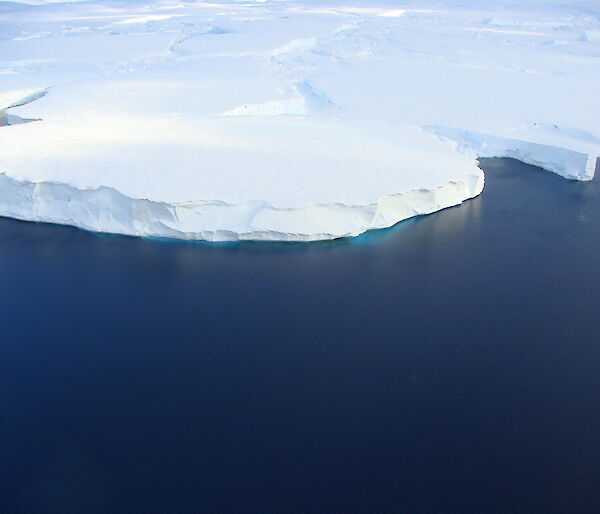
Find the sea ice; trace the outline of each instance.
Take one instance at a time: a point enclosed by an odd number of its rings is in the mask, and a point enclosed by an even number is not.
[[[0,141],[0,215],[29,220],[68,224],[102,232],[214,240],[258,239],[307,241],[357,235],[367,230],[390,226],[403,219],[456,205],[482,192],[483,174],[476,164],[476,157],[513,157],[575,180],[592,180],[600,150],[600,37],[600,6],[594,1],[497,0],[493,5],[453,0],[343,2],[338,0],[172,2],[157,0],[145,4],[98,2],[57,3],[42,1],[0,4],[2,33],[0,41]]]

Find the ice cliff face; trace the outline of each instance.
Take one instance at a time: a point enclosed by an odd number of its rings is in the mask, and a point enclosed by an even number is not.
[[[493,7],[466,2],[365,3],[267,2],[227,2],[104,6],[101,2],[31,6],[11,2],[3,10],[3,38],[0,42],[0,207],[0,216],[68,224],[102,232],[212,240],[258,239],[308,241],[356,235],[370,229],[388,227],[404,219],[456,205],[481,193],[484,174],[476,167],[476,157],[513,157],[575,180],[592,180],[599,152],[600,85],[600,10],[585,2],[495,2]],[[52,95],[44,88],[31,87],[34,82],[53,85]]]
[[[402,220],[457,205],[479,194],[483,187],[483,174],[475,174],[463,180],[456,180],[432,189],[417,189],[401,193],[384,195],[375,202],[364,205],[327,204],[293,208],[277,208],[265,202],[253,202],[238,205],[215,201],[180,203],[171,203],[131,198],[112,188],[101,186],[95,189],[78,189],[64,184],[18,181],[0,174],[0,207],[4,215],[17,219],[72,225],[92,231],[130,235],[213,241],[257,240],[272,241],[314,241],[356,236],[368,230],[389,227]]]
[[[474,132],[468,130],[445,127],[427,126],[426,130],[445,138],[458,142],[461,150],[472,153],[482,158],[495,157],[505,157],[517,159],[523,162],[546,169],[571,180],[588,181],[593,179],[598,159],[597,155],[589,152],[592,145],[580,144],[580,140],[570,138],[568,132],[561,131],[559,127],[552,127],[554,138],[547,134],[538,135],[536,125],[516,130],[500,132],[502,136]]]

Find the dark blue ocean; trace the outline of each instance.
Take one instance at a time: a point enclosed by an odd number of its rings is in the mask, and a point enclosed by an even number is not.
[[[207,244],[97,235],[71,228],[0,219],[0,510],[1,514],[106,513],[497,513],[592,514],[600,511],[600,189],[598,182],[576,183],[512,160],[485,160],[486,188],[482,196],[455,208],[404,222],[391,229],[350,240],[316,244]]]

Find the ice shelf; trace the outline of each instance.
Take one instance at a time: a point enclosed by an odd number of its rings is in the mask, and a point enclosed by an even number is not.
[[[388,227],[411,216],[425,214],[458,204],[481,193],[484,176],[473,158],[456,150],[456,145],[416,128],[380,123],[345,123],[299,119],[230,118],[159,120],[152,118],[120,119],[97,117],[92,120],[44,122],[12,127],[0,140],[0,168],[12,170],[0,175],[0,212],[13,218],[69,224],[95,231],[218,241],[244,239],[309,241],[359,235],[369,229]]]

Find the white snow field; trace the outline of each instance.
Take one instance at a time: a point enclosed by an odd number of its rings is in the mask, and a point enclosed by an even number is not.
[[[456,205],[481,193],[484,173],[477,167],[477,157],[513,157],[575,180],[592,180],[600,151],[600,3],[596,0],[528,0],[298,1],[290,0],[179,2],[171,1],[140,2],[103,0],[66,3],[39,1],[24,3],[0,1],[0,216],[65,224],[101,232],[190,239],[311,241],[358,235],[370,229],[389,227],[404,219]]]

